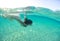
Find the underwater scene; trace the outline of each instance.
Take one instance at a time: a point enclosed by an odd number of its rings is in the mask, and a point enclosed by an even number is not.
[[[14,8],[14,9],[11,9],[11,8],[10,9],[6,9],[6,10],[0,8],[0,41],[60,41],[60,11],[58,10],[57,11],[54,11],[48,8],[44,8],[44,7],[34,7],[34,6],[23,7],[23,8]],[[22,21],[24,21],[24,12],[26,14],[26,17],[32,21],[32,25],[27,25],[25,28],[19,21],[18,19],[15,19],[13,17],[10,18],[8,15],[10,14],[13,13],[13,14],[18,14],[20,20],[21,19]],[[19,11],[21,11],[20,13]],[[24,9],[25,9],[25,12]],[[6,14],[4,15],[4,14]],[[4,17],[5,16],[5,17]]]

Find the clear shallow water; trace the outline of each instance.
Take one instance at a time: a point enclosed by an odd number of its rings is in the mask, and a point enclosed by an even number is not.
[[[27,17],[33,21],[33,22],[32,26],[23,27],[19,22],[15,20],[11,20],[1,17],[0,18],[0,41],[60,41],[60,21],[46,17],[46,16],[32,15],[27,15]],[[22,16],[24,15],[20,15]],[[23,18],[24,17],[22,17],[22,18]]]

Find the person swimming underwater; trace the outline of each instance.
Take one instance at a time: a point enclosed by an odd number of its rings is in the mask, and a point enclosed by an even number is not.
[[[21,26],[22,25],[25,27],[29,26],[27,25],[32,25],[32,20],[31,20],[27,18],[24,19],[24,21],[21,21],[20,18],[16,17],[13,18],[16,19],[20,24],[21,22]]]
[[[4,14],[3,16],[10,19],[15,19],[16,20],[25,27],[29,26],[27,25],[32,25],[32,20],[28,19],[25,14],[24,17],[25,15],[24,20],[23,22],[19,17],[20,16],[17,16],[9,14]]]

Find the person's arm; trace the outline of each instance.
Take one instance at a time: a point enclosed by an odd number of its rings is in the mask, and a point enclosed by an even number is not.
[[[8,14],[2,14],[4,15],[0,15],[3,16],[5,18],[14,19],[18,21],[20,23],[25,27],[28,26],[22,21],[21,21],[19,17],[14,15],[15,16]]]
[[[15,19],[25,27],[28,26],[22,21],[21,21],[19,17],[15,17],[14,19]]]

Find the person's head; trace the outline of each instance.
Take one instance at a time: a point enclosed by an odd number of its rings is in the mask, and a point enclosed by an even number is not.
[[[32,25],[32,20],[26,18],[24,22],[26,25]]]
[[[32,20],[29,19],[28,22],[29,25],[32,25]]]

